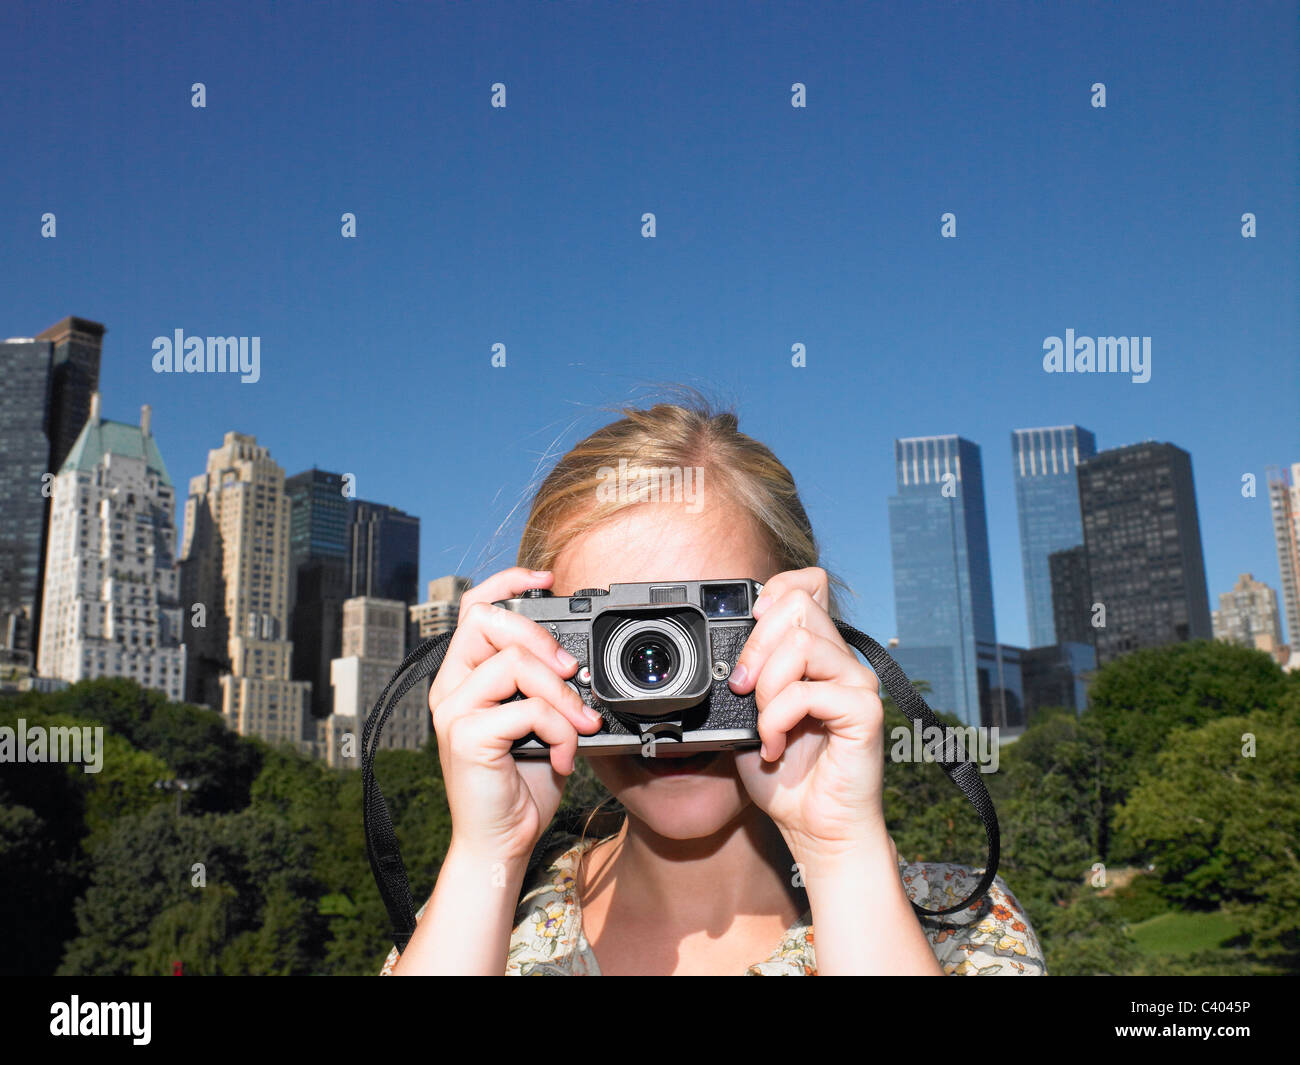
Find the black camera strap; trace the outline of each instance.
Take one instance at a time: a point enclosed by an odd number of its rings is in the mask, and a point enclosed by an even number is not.
[[[443,662],[452,633],[446,633],[424,641],[412,651],[394,673],[365,722],[361,743],[361,763],[364,829],[368,859],[393,929],[393,940],[399,952],[404,951],[416,925],[414,902],[389,808],[374,773],[374,758],[382,731],[395,706],[418,681],[435,675]],[[999,826],[995,809],[977,764],[964,756],[963,747],[954,730],[945,727],[909,682],[905,674],[885,649],[870,637],[839,620],[834,622],[843,639],[863,654],[879,678],[883,688],[906,717],[928,729],[939,729],[944,741],[931,748],[935,760],[979,814],[986,833],[987,855],[985,871],[975,889],[960,903],[934,911],[912,903],[913,908],[920,916],[933,918],[958,912],[976,904],[987,892],[996,875],[999,858]],[[553,839],[555,828],[553,824],[535,846],[524,881],[528,883]]]

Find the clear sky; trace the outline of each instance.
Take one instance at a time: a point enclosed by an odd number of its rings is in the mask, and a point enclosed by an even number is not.
[[[307,3],[1,5],[0,336],[29,336],[72,313],[107,325],[101,379],[105,417],[132,422],[149,402],[155,434],[180,494],[228,429],[254,434],[290,475],[314,465],[356,475],[359,496],[396,505],[422,518],[421,581],[455,571],[479,578],[513,562],[528,485],[559,451],[608,419],[603,409],[668,381],[692,383],[739,410],[741,429],[767,442],[795,473],[831,567],[853,586],[852,620],[883,641],[894,627],[886,500],[893,490],[893,438],[957,432],[982,446],[999,639],[1021,644],[1027,632],[1010,453],[1012,428],[1080,423],[1106,448],[1156,438],[1192,452],[1211,603],[1245,570],[1279,588],[1264,468],[1300,460],[1300,224],[1296,181],[1300,51],[1296,3],[1143,4]],[[152,372],[152,339],[180,328],[188,334],[261,337],[261,381]],[[1044,373],[1043,339],[1066,332],[1152,337],[1152,380]],[[957,214],[957,238],[940,239],[942,213]],[[492,83],[507,85],[507,108],[489,107]],[[340,237],[342,213],[356,214],[357,239]],[[807,84],[807,108],[790,107],[793,83]],[[1089,106],[1093,82],[1106,84],[1106,109]],[[640,236],[642,213],[657,215],[657,237]],[[1242,239],[1243,213],[1257,215],[1258,237]],[[1258,497],[1242,498],[1244,473],[1259,478]],[[205,83],[206,108],[191,107],[192,83]],[[57,237],[40,237],[44,213],[56,214]],[[807,367],[790,367],[794,343],[806,344]],[[507,368],[489,365],[496,342],[506,344]]]

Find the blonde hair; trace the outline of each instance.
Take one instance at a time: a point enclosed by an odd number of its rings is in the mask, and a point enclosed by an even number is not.
[[[658,403],[648,408],[622,407],[622,417],[584,438],[560,459],[536,491],[521,539],[517,564],[535,570],[550,570],[561,551],[577,537],[638,503],[648,488],[644,475],[669,470],[681,471],[700,470],[710,486],[710,502],[728,501],[747,511],[764,540],[777,572],[820,565],[820,549],[791,473],[766,445],[739,431],[735,413],[717,410],[695,390],[684,389],[689,399],[683,403]],[[605,492],[614,469],[640,470],[642,491]],[[840,616],[836,588],[846,587],[831,574],[828,588],[831,615]]]

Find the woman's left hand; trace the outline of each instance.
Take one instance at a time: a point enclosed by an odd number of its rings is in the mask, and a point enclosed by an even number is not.
[[[883,768],[883,713],[877,677],[843,640],[828,613],[829,584],[826,572],[818,567],[779,573],[766,583],[754,607],[755,625],[731,675],[730,687],[737,695],[755,692],[762,751],[745,751],[736,756],[738,775],[754,802],[777,823],[796,861],[836,859],[867,850],[888,854],[894,849],[885,825],[882,800]]]

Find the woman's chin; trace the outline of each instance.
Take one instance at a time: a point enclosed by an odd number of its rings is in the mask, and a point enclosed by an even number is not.
[[[711,778],[688,779],[681,777],[668,777],[635,789],[636,794],[625,793],[620,799],[626,808],[654,832],[665,839],[682,840],[706,838],[720,831],[740,814],[748,803],[737,791],[734,780]]]

